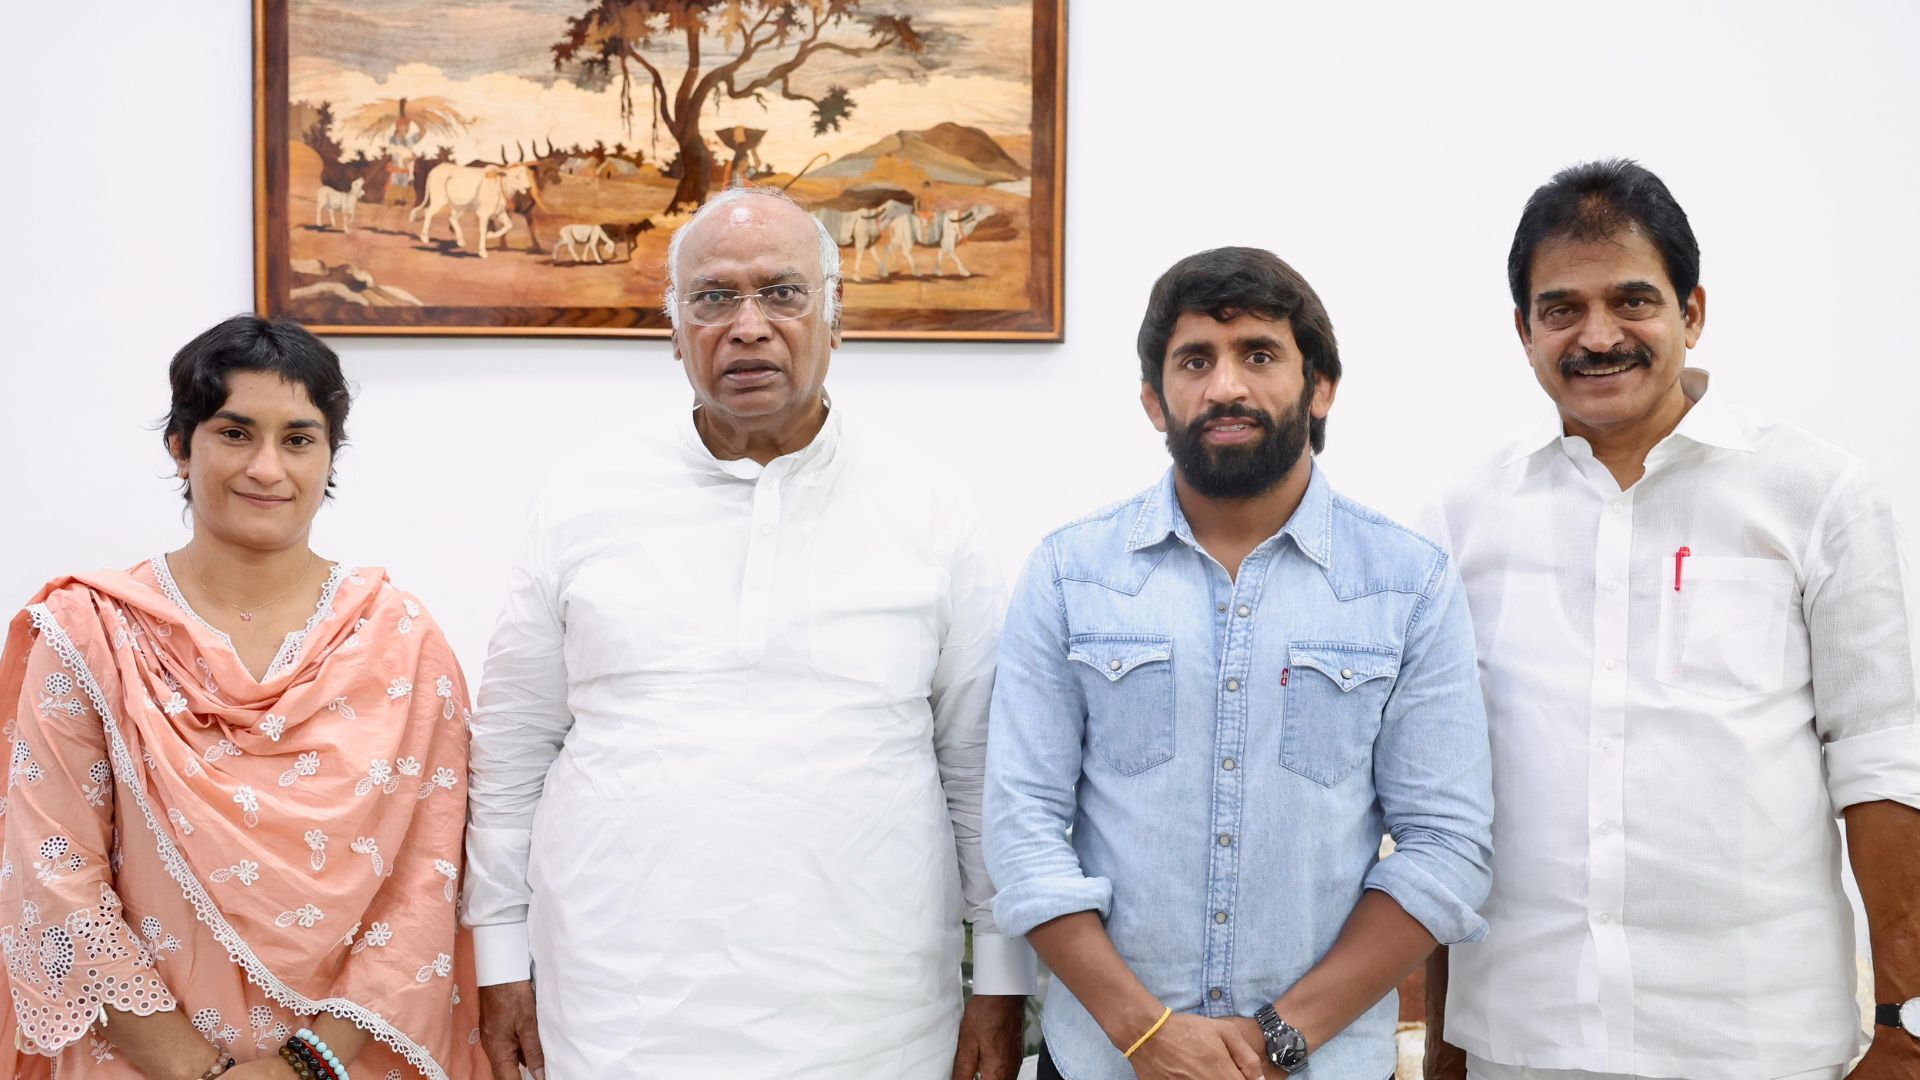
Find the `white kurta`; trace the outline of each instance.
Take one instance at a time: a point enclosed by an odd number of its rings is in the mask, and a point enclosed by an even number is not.
[[[1854,930],[1842,888],[1836,812],[1863,801],[1894,800],[1920,807],[1920,708],[1916,702],[1915,621],[1890,504],[1861,463],[1799,430],[1753,417],[1706,393],[1705,372],[1685,373],[1693,409],[1647,456],[1645,477],[1623,491],[1581,437],[1535,440],[1451,492],[1439,529],[1457,557],[1475,623],[1494,764],[1494,886],[1481,912],[1491,926],[1485,941],[1451,949],[1446,1037],[1481,1061],[1531,1068],[1702,1080],[1759,1080],[1847,1062],[1859,1047]]]
[[[474,728],[466,918],[476,927],[482,985],[525,978],[531,956],[549,1078],[928,1077],[950,1075],[960,1006],[961,919],[975,924],[977,990],[1021,994],[1031,988],[1025,950],[995,933],[978,837],[987,714],[1004,595],[967,507],[892,452],[862,452],[835,412],[810,446],[767,464],[715,460],[688,421],[666,437],[603,446],[558,469],[539,499],[487,659]]]

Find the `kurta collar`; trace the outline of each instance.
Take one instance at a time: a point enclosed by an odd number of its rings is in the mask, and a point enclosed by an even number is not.
[[[841,430],[840,413],[828,401],[827,419],[812,441],[797,451],[776,458],[764,466],[750,458],[725,460],[715,457],[702,440],[694,422],[699,406],[685,414],[681,423],[682,445],[690,466],[698,472],[744,480],[757,480],[765,474],[786,475],[831,461],[840,442]]]
[[[1302,553],[1324,568],[1331,568],[1333,499],[1331,487],[1317,463],[1313,461],[1309,484],[1298,507],[1275,536],[1289,536]],[[1126,542],[1128,552],[1144,550],[1173,537],[1192,547],[1198,548],[1189,524],[1179,506],[1173,468],[1169,468],[1154,491],[1142,504]]]
[[[1682,388],[1694,403],[1669,438],[1677,436],[1702,445],[1743,453],[1754,453],[1756,448],[1744,425],[1731,407],[1719,397],[1709,398],[1707,392],[1711,373],[1703,369],[1689,368],[1682,372]]]

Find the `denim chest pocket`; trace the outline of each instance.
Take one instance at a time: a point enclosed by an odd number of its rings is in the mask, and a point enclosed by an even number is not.
[[[1134,775],[1170,760],[1174,752],[1174,715],[1175,687],[1171,662],[1172,642],[1168,636],[1129,634],[1081,634],[1070,637],[1068,659],[1080,679],[1087,704],[1088,743],[1102,762],[1121,775]]]
[[[1383,711],[1399,670],[1398,651],[1378,646],[1331,642],[1296,642],[1289,647],[1289,663],[1283,671],[1282,766],[1325,787],[1337,785],[1370,759],[1372,747],[1380,729]]]

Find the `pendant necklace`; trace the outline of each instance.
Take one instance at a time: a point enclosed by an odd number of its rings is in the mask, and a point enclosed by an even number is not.
[[[251,608],[245,608],[212,591],[198,573],[189,550],[183,548],[181,552],[184,556],[196,584],[203,592],[236,611],[243,622],[251,622],[256,612],[269,607],[283,600],[299,587],[300,583],[297,579],[294,585],[268,601],[256,604]],[[302,576],[318,557],[310,552],[309,562],[302,570]]]

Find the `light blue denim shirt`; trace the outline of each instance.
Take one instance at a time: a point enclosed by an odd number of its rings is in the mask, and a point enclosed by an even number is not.
[[[1171,472],[1153,489],[1052,533],[1027,562],[1004,627],[990,722],[984,838],[999,927],[1013,935],[1074,911],[1097,910],[1121,956],[1150,991],[1174,1010],[1214,1017],[1250,1015],[1285,992],[1326,954],[1365,889],[1385,891],[1444,944],[1480,939],[1487,926],[1474,910],[1489,892],[1491,794],[1488,743],[1471,627],[1456,572],[1440,547],[1335,493],[1316,466],[1302,503],[1285,526],[1246,557],[1235,580],[1197,545],[1176,499]],[[1054,1059],[1068,1080],[1131,1080],[1133,1070],[1065,986],[1052,987],[1042,1023]],[[1380,1080],[1394,1072],[1396,997],[1392,993],[1338,1036],[1311,1051],[1309,1076],[1325,1080]],[[1382,834],[1392,835],[1396,851],[1381,860]]]

